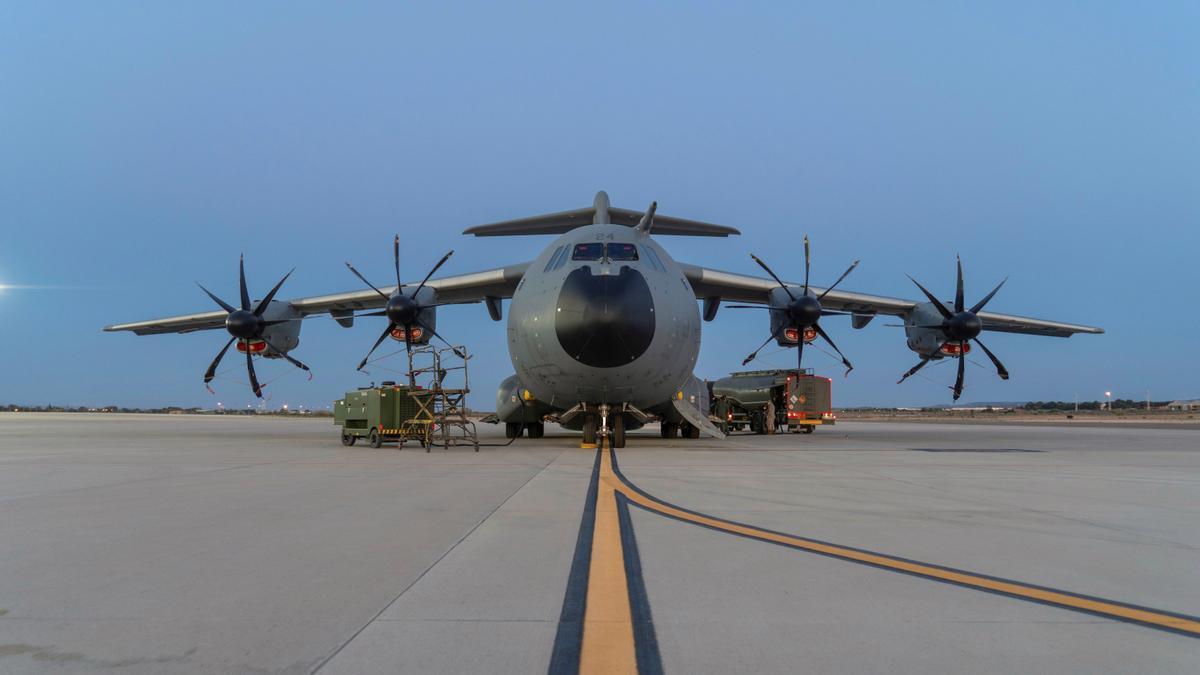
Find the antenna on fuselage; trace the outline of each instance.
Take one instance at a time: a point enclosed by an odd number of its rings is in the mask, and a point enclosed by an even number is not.
[[[598,191],[594,199],[593,207],[594,211],[593,220],[593,224],[611,224],[610,213],[610,203],[608,195],[605,191]]]

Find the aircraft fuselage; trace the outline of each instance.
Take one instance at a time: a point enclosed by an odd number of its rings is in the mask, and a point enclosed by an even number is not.
[[[698,356],[700,341],[700,314],[693,290],[680,267],[651,236],[624,225],[596,224],[576,228],[551,243],[533,262],[512,296],[507,329],[510,357],[521,383],[539,400],[560,409],[579,404],[628,403],[643,409],[667,402],[689,381]]]

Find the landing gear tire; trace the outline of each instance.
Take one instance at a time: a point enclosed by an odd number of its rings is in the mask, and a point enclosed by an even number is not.
[[[369,438],[370,447],[377,449],[382,447],[382,438],[379,433],[377,429],[372,429],[370,433]]]
[[[612,416],[610,421],[611,425],[610,431],[611,445],[612,448],[624,448],[626,444],[626,439],[624,418],[620,413]]]
[[[688,423],[686,426],[681,427],[681,435],[690,439],[696,439],[700,438],[700,429]]]
[[[519,422],[510,422],[505,424],[505,434],[507,439],[514,439],[521,436],[523,425]]]
[[[542,438],[544,435],[544,430],[545,428],[544,423],[536,423],[526,424],[525,427],[529,438]]]
[[[597,434],[597,416],[593,413],[587,413],[582,426],[583,440],[583,444],[595,445]]]
[[[353,446],[357,439],[357,437],[347,432],[343,431],[341,435],[341,442],[343,446]]]
[[[678,423],[674,422],[664,422],[661,426],[661,436],[668,439],[675,438],[679,435],[679,431],[680,427]]]

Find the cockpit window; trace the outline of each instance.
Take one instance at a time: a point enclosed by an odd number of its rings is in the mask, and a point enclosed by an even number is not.
[[[586,261],[593,260],[601,260],[604,256],[604,243],[581,243],[575,245],[572,254],[572,260],[582,260]]]
[[[607,257],[612,260],[617,261],[634,261],[638,260],[638,255],[636,247],[632,244],[624,243],[609,243],[607,246]]]

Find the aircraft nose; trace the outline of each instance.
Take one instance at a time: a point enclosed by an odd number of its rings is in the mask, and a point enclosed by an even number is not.
[[[555,323],[556,334],[561,345],[572,358],[588,366],[606,368],[628,364],[643,354],[652,342],[655,330],[654,302],[649,286],[640,272],[625,265],[616,275],[593,275],[591,267],[582,267],[571,272],[564,281],[558,300]]]

